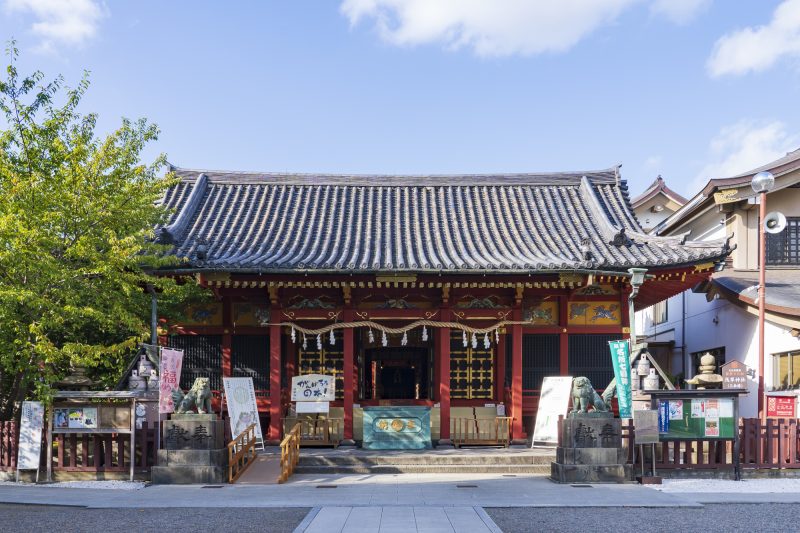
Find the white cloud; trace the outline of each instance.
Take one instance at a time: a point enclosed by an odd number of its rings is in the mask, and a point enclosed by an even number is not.
[[[59,45],[80,46],[96,35],[98,24],[107,14],[105,7],[96,0],[5,0],[5,9],[10,12],[29,13],[33,15],[35,20],[31,26],[31,31],[42,39],[39,48],[44,51],[52,51]]]
[[[712,0],[655,0],[651,5],[651,12],[656,15],[660,15],[665,17],[676,24],[686,24],[690,22],[697,16],[711,5]]]
[[[547,52],[561,52],[567,50],[600,26],[613,22],[623,10],[640,0],[570,0],[548,1],[518,0],[343,0],[340,9],[353,25],[372,19],[382,39],[394,45],[413,45],[439,42],[452,49],[471,48],[478,56],[532,55]]]
[[[785,124],[779,121],[759,122],[744,120],[732,125],[722,128],[717,136],[710,142],[708,157],[709,161],[696,176],[691,188],[693,194],[706,184],[709,179],[726,178],[751,170],[783,156],[789,151],[795,149],[800,141],[800,137],[788,133]]]
[[[727,75],[738,75],[766,70],[785,57],[800,57],[800,0],[786,0],[777,7],[768,25],[749,27],[723,35],[716,43],[707,64],[708,71],[712,77]]]

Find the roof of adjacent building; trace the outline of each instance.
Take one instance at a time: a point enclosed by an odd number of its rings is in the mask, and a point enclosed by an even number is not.
[[[669,188],[661,176],[659,175],[654,182],[649,185],[642,193],[631,200],[631,205],[633,209],[635,209],[660,194],[664,195],[667,199],[672,201],[680,206],[684,205],[687,201],[684,197]]]
[[[662,222],[654,229],[654,233],[662,235],[677,229],[686,221],[690,219],[697,213],[709,208],[714,202],[714,193],[736,193],[731,196],[732,199],[743,200],[756,194],[750,186],[751,179],[760,171],[770,171],[776,177],[776,187],[772,192],[779,190],[783,187],[796,186],[800,181],[800,175],[796,171],[800,170],[800,148],[788,153],[784,156],[759,167],[731,177],[710,179],[702,189],[679,209]]]
[[[788,270],[768,270],[766,277],[766,308],[772,311],[784,314],[800,316],[800,270],[792,269]],[[741,301],[752,306],[758,306],[758,283],[759,273],[755,271],[731,271],[721,275],[715,275],[712,280],[713,284],[735,295]]]
[[[624,270],[631,267],[654,267],[686,265],[721,259],[729,252],[723,242],[686,242],[680,237],[653,237],[644,233],[632,212],[625,182],[620,179],[618,166],[599,171],[513,174],[400,176],[226,172],[171,168],[181,180],[166,193],[164,204],[174,211],[167,226],[159,229],[159,241],[174,245],[170,253],[185,259],[184,269],[250,272],[450,272],[502,272],[561,271],[583,269]]]

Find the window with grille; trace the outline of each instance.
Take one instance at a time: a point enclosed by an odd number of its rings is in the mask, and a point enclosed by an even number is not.
[[[180,385],[182,389],[190,389],[197,377],[208,377],[211,390],[222,390],[222,373],[221,369],[222,357],[222,335],[171,335],[168,344],[170,348],[182,349],[184,353],[181,372]]]
[[[609,345],[609,341],[618,340],[623,336],[616,334],[575,334],[569,335],[568,346],[568,366],[569,374],[575,377],[582,376],[588,377],[595,389],[600,390],[606,387],[614,376]]]
[[[800,265],[800,217],[787,217],[787,226],[782,232],[775,234],[766,233],[766,265]]]
[[[773,387],[777,390],[781,390],[794,389],[800,387],[800,351],[793,351],[773,354]]]
[[[269,390],[270,382],[269,354],[270,342],[268,335],[233,335],[231,342],[231,372],[233,377],[252,377],[255,390]]]
[[[545,376],[560,376],[560,357],[559,334],[524,334],[522,341],[522,374],[523,390],[539,390]]]

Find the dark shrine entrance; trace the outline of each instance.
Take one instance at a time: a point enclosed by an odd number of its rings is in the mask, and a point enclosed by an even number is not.
[[[424,400],[430,398],[431,369],[432,370],[430,349],[425,347],[386,347],[366,349],[364,353],[364,400]]]

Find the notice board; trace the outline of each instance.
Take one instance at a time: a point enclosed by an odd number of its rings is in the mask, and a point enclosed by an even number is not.
[[[658,419],[660,440],[709,439],[734,439],[737,424],[735,419],[734,398],[683,398],[681,399],[659,399],[658,410]]]

